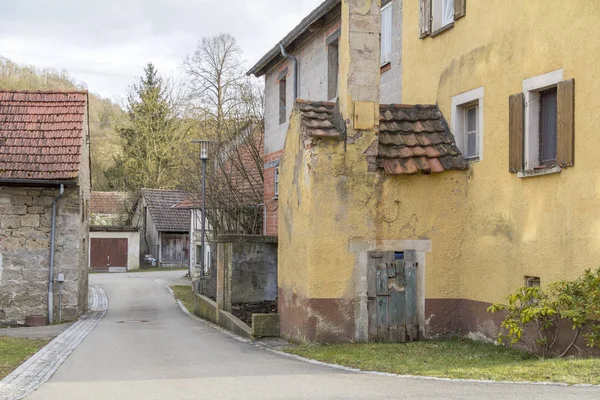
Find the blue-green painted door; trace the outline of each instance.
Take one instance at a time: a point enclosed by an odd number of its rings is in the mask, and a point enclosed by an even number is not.
[[[418,327],[416,307],[416,265],[411,262],[405,262],[404,252],[372,252],[370,257],[369,268],[375,271],[369,271],[368,280],[375,280],[374,285],[368,285],[374,289],[375,298],[370,297],[369,312],[375,314],[369,317],[369,326],[370,340],[381,342],[402,342],[418,340]]]

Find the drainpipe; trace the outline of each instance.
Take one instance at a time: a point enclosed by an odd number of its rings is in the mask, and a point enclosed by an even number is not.
[[[53,322],[53,289],[54,267],[55,243],[56,217],[56,205],[58,200],[64,193],[64,185],[61,183],[59,193],[53,200],[52,206],[51,227],[50,252],[50,269],[49,274],[48,297],[48,323],[51,325]]]
[[[293,95],[294,103],[297,98],[298,94],[298,61],[296,57],[287,53],[286,52],[284,47],[283,44],[280,44],[280,50],[283,57],[288,59],[292,61],[294,65],[294,78],[293,91]]]

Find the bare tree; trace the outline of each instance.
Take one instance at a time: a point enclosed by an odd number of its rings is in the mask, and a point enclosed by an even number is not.
[[[263,142],[264,128],[263,123],[264,101],[262,88],[245,76],[241,52],[234,38],[226,33],[217,36],[202,39],[193,54],[187,57],[184,66],[189,79],[190,95],[194,108],[199,137],[214,140],[211,150],[206,196],[207,218],[214,234],[223,233],[237,233],[258,234],[262,232],[263,198]],[[198,172],[201,166],[197,152],[192,151],[188,154],[197,164],[185,175],[186,187],[199,201],[200,195],[201,177]]]

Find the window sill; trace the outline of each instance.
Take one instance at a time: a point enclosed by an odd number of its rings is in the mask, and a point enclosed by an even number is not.
[[[562,168],[558,166],[554,166],[552,167],[542,168],[538,169],[518,172],[517,176],[520,178],[526,178],[545,175],[556,174],[561,172]]]
[[[430,37],[435,37],[449,30],[454,27],[454,22],[452,22],[438,29],[430,34]]]
[[[381,65],[380,70],[380,74],[382,74],[390,70],[391,70],[391,62],[384,63],[386,64]]]
[[[278,200],[278,196],[274,196],[273,199],[273,200],[277,201]]]
[[[465,158],[465,161],[467,161],[467,163],[473,163],[478,162],[480,161],[480,157],[478,156],[476,157]]]

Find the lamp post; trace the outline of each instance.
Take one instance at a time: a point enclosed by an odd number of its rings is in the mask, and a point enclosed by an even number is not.
[[[201,244],[202,254],[201,261],[202,273],[205,273],[205,258],[206,254],[205,247],[205,202],[206,180],[206,167],[208,158],[209,146],[212,141],[208,140],[193,140],[192,143],[198,143],[200,146],[200,158],[202,162],[202,178],[201,201]]]

